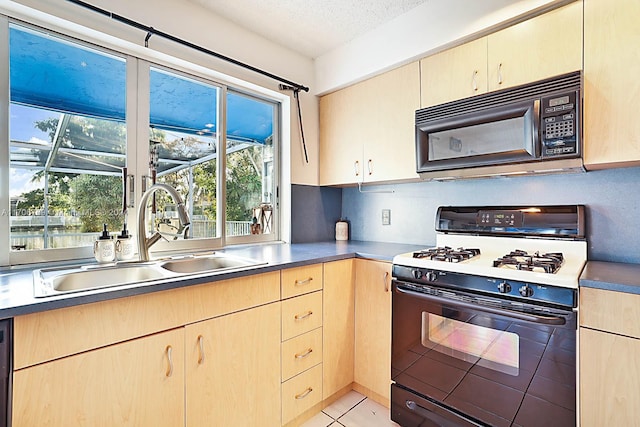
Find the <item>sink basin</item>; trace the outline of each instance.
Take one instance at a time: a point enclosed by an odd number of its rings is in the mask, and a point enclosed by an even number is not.
[[[36,296],[46,296],[61,293],[74,292],[92,289],[117,286],[150,281],[166,278],[171,276],[170,272],[164,270],[153,264],[134,264],[113,265],[104,266],[78,266],[67,268],[58,268],[42,269],[34,271],[34,284],[36,284]]]
[[[197,255],[143,262],[131,262],[100,265],[93,264],[39,269],[33,272],[34,286],[34,296],[43,297],[102,288],[136,284],[171,278],[179,278],[191,275],[220,273],[267,263],[215,253],[209,253],[205,255]]]
[[[175,273],[184,274],[193,274],[231,269],[258,265],[262,263],[251,260],[223,255],[213,254],[214,255],[198,256],[189,258],[177,259],[163,262],[159,265],[164,269]]]

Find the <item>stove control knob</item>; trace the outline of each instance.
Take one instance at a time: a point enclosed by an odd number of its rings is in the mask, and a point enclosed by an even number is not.
[[[519,293],[524,297],[530,297],[534,294],[534,290],[528,285],[523,285],[523,286],[519,288]]]
[[[423,275],[422,276],[422,271],[418,269],[414,269],[413,271],[412,269],[412,274],[415,279],[421,279]]]
[[[500,293],[510,293],[512,289],[511,285],[508,282],[504,281],[498,284],[498,289]]]
[[[426,273],[425,278],[430,282],[435,282],[438,278],[438,277],[437,273],[433,271],[430,271]]]

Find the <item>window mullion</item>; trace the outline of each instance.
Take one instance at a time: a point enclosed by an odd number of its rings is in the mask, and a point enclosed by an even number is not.
[[[227,238],[226,227],[226,169],[227,165],[226,158],[227,138],[226,140],[227,130],[227,86],[222,86],[217,100],[218,106],[218,130],[218,146],[217,148],[218,152],[217,165],[218,187],[217,192],[219,196],[217,198],[217,220],[218,234],[222,240],[221,242],[223,246],[226,245]]]
[[[8,113],[9,105],[9,24],[5,16],[0,15],[0,115],[0,207],[0,213],[0,236],[9,236],[10,232],[10,207],[9,165],[9,115]],[[0,246],[0,266],[10,265],[10,244],[5,244]]]

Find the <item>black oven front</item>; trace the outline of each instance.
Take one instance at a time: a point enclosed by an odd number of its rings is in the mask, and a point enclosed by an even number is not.
[[[393,283],[392,308],[392,361],[391,418],[403,427],[448,426],[576,426],[576,312],[570,307],[526,302],[446,288],[414,283],[395,279]]]

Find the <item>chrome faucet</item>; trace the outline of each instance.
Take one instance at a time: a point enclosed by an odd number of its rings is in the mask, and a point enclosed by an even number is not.
[[[137,241],[140,261],[149,261],[149,248],[163,237],[160,232],[156,232],[151,236],[147,238],[146,231],[146,205],[149,198],[156,190],[163,190],[170,194],[177,206],[178,215],[181,226],[185,227],[190,225],[190,220],[184,204],[183,200],[177,191],[172,186],[162,183],[157,183],[153,185],[144,193],[140,202],[137,219]]]

